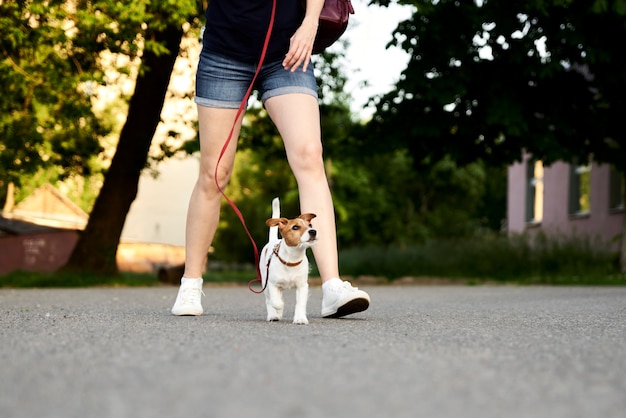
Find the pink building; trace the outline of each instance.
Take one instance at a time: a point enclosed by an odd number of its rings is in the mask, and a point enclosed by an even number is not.
[[[535,160],[529,155],[525,155],[522,162],[510,166],[508,170],[508,193],[507,204],[508,232],[519,233],[526,231],[543,231],[549,234],[585,236],[593,239],[598,238],[606,242],[612,242],[614,249],[618,248],[620,235],[622,231],[625,214],[623,203],[623,195],[622,179],[610,166],[593,163],[582,165],[574,165],[560,162],[544,167],[541,161]]]

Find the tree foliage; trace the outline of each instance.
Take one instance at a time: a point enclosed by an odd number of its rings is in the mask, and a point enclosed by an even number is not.
[[[36,172],[43,166],[60,166],[67,175],[72,173],[89,174],[91,168],[90,159],[101,150],[98,138],[107,132],[108,127],[100,122],[93,113],[90,98],[90,82],[98,82],[96,57],[102,48],[92,52],[86,50],[92,35],[81,32],[85,10],[78,10],[74,13],[61,1],[40,2],[30,1],[0,2],[0,82],[3,92],[0,96],[0,180],[4,186],[9,182],[19,182],[22,177]]]
[[[408,148],[419,163],[426,158],[436,161],[450,154],[457,161],[465,162],[482,159],[498,164],[509,163],[520,158],[522,149],[549,163],[559,160],[587,159],[591,154],[596,161],[611,163],[626,172],[626,140],[622,119],[626,111],[626,102],[622,93],[626,84],[626,60],[620,40],[626,38],[626,1],[512,0],[494,0],[476,1],[464,0],[402,1],[398,3],[416,6],[414,16],[398,25],[392,44],[410,53],[409,62],[394,90],[379,99],[375,119],[368,128],[373,134],[370,146],[383,131],[391,146]],[[384,5],[390,1],[372,1]]]
[[[146,51],[162,54],[166,53],[164,46],[153,39],[152,33],[171,23],[181,24],[197,12],[197,4],[194,0],[152,2],[148,1],[80,0],[20,0],[16,1],[0,1],[0,81],[3,93],[0,97],[0,186],[3,190],[8,182],[20,183],[22,179],[49,167],[55,168],[60,178],[76,174],[86,177],[99,168],[94,160],[102,151],[101,139],[114,127],[109,121],[94,114],[93,103],[98,100],[97,86],[107,84],[102,54],[122,54],[131,58],[140,56]],[[118,67],[119,72],[130,71],[125,67]]]
[[[126,214],[136,195],[139,174],[146,163],[148,149],[159,118],[173,63],[177,56],[184,25],[199,16],[198,4],[195,0],[174,1],[88,0],[52,1],[32,0],[0,3],[0,47],[3,55],[0,64],[0,82],[7,86],[7,93],[0,96],[0,181],[4,184],[31,175],[46,166],[61,167],[67,175],[76,172],[81,175],[89,175],[91,160],[101,152],[100,140],[111,128],[93,113],[96,86],[107,83],[105,57],[115,54],[143,60],[137,80],[137,94],[130,100],[128,119],[120,137],[119,145],[87,225],[71,258],[68,268],[116,272],[115,254]],[[129,69],[124,67],[114,69],[122,73]]]
[[[194,18],[196,9],[193,2],[189,1],[185,3],[170,1],[153,5],[145,3],[145,21],[138,27],[145,28],[136,34],[144,40],[141,62],[133,96],[130,100],[126,122],[121,132],[115,154],[106,173],[103,185],[90,216],[89,221],[64,269],[75,271],[94,271],[113,274],[118,272],[116,261],[117,249],[127,214],[137,194],[140,175],[146,165],[151,142],[158,124],[174,64],[178,55],[183,34],[183,24]]]
[[[571,162],[593,160],[614,165],[626,180],[626,133],[622,122],[626,107],[623,91],[626,85],[626,59],[621,41],[626,38],[626,0],[575,1],[571,0],[435,0],[426,1],[400,0],[398,3],[415,6],[415,12],[410,19],[400,23],[390,44],[401,48],[410,54],[409,63],[395,89],[378,100],[376,116],[366,131],[371,134],[368,145],[378,144],[377,137],[384,133],[390,146],[408,149],[418,166],[427,165],[448,155],[462,163],[481,159],[492,164],[506,164],[520,159],[524,150],[547,164],[560,160]],[[626,273],[626,239],[621,239],[621,270]],[[372,0],[374,4],[388,5],[390,0]],[[621,237],[626,236],[626,221]]]

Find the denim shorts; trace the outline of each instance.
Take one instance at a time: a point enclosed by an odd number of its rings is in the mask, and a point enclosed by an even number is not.
[[[225,108],[239,108],[257,69],[257,65],[245,63],[208,51],[204,47],[201,53],[196,76],[196,91],[194,100],[199,105],[208,107]],[[256,80],[255,87],[259,91],[262,102],[272,97],[292,93],[302,93],[311,95],[318,99],[316,79],[314,75],[312,62],[304,73],[300,68],[294,72],[284,69],[281,60],[264,63]]]

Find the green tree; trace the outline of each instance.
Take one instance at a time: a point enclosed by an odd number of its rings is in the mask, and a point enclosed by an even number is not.
[[[121,18],[126,13],[133,13],[134,26],[126,28],[143,41],[141,65],[134,92],[129,104],[127,120],[122,130],[113,160],[106,173],[103,186],[97,198],[88,223],[64,269],[76,271],[95,271],[112,274],[117,273],[116,255],[119,241],[128,211],[137,194],[139,177],[147,162],[150,145],[160,118],[162,108],[174,64],[177,58],[183,33],[183,24],[193,19],[197,14],[196,3],[190,0],[185,2],[177,1],[157,2],[153,3],[130,2],[119,9]]]
[[[102,82],[101,74],[98,70],[97,56],[106,46],[96,42],[92,27],[83,28],[87,22],[93,22],[93,17],[80,8],[72,12],[64,1],[2,1],[0,5],[0,83],[2,90],[0,97],[0,186],[2,198],[7,185],[12,182],[19,186],[23,178],[53,168],[56,176],[62,178],[74,175],[88,176],[96,167],[93,159],[102,150],[98,139],[110,131],[111,126],[99,120],[92,111],[91,94],[93,84]]]
[[[132,58],[141,57],[141,65],[125,126],[122,130],[116,152],[92,211],[88,225],[81,237],[67,268],[77,270],[93,270],[110,273],[117,272],[115,254],[127,212],[136,195],[139,174],[147,163],[147,152],[159,118],[173,63],[177,56],[184,23],[193,22],[200,13],[199,4],[192,0],[177,1],[85,0],[22,0],[13,2],[0,2],[0,49],[2,53],[0,64],[0,81],[4,87],[0,100],[0,186],[5,186],[48,167],[60,167],[60,175],[88,175],[93,168],[93,160],[101,151],[100,141],[113,127],[94,116],[92,98],[97,86],[106,83],[103,54],[122,54]]]
[[[389,140],[386,145],[408,149],[418,166],[450,155],[456,161],[464,163],[481,159],[494,164],[506,164],[520,159],[523,149],[548,164],[558,160],[592,159],[614,165],[622,174],[626,173],[626,137],[622,121],[626,108],[626,102],[622,93],[626,85],[626,60],[619,40],[626,38],[626,0],[579,2],[568,0],[404,1],[398,3],[416,6],[411,18],[399,24],[392,43],[410,53],[410,60],[394,90],[378,100],[376,116],[368,128],[372,139],[366,143],[373,150],[382,132]],[[626,272],[626,240],[623,239],[622,266]],[[377,4],[388,5],[389,0],[373,0]]]

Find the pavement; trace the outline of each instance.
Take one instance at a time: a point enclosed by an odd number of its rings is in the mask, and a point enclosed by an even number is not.
[[[51,289],[0,289],[0,418],[251,417],[382,417],[386,418],[421,417],[568,417],[626,418],[626,288],[481,286],[374,286],[366,288],[372,299],[370,310],[342,319],[324,319],[320,317],[321,288],[312,287],[309,303],[309,325],[295,325],[288,321],[265,323],[264,298],[243,287],[205,287],[205,315],[198,317],[174,317],[168,313],[177,292],[175,287]],[[287,317],[293,313],[294,293],[287,293]]]

